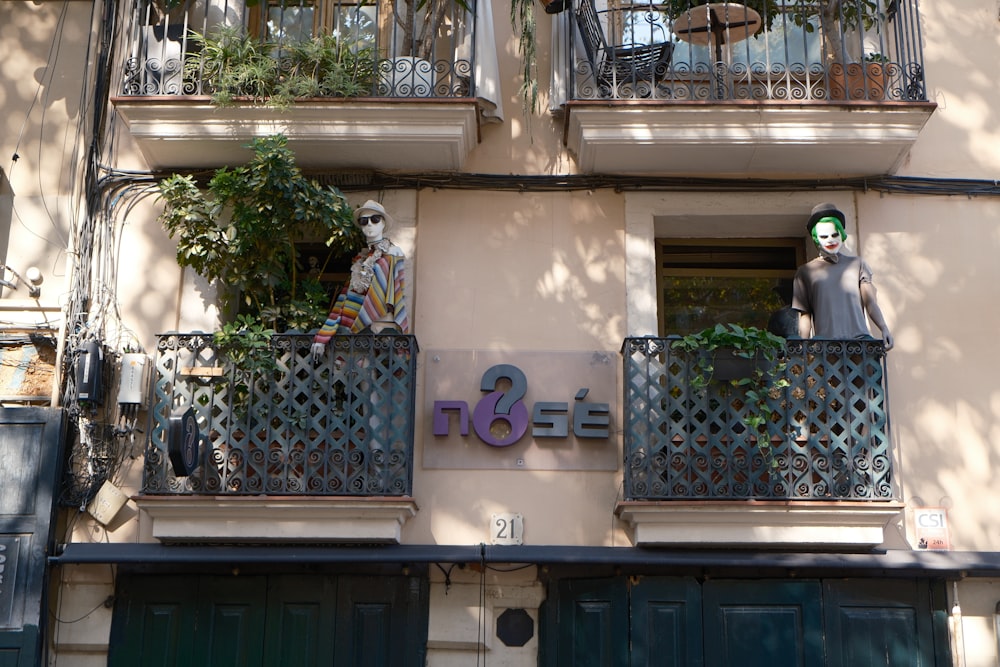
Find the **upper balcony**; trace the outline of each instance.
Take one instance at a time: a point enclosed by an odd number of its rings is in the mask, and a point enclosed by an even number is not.
[[[496,53],[491,23],[480,20],[476,0],[460,3],[449,0],[364,0],[357,2],[334,0],[187,0],[132,0],[123,21],[127,28],[120,33],[112,99],[148,164],[155,169],[208,168],[245,163],[251,153],[246,146],[255,138],[281,133],[287,137],[301,167],[314,169],[457,170],[478,142],[480,120],[500,117],[496,89]]]
[[[157,350],[150,441],[146,452],[143,484],[137,504],[153,518],[153,536],[164,541],[268,541],[281,538],[320,541],[398,541],[400,527],[416,510],[412,497],[414,408],[417,344],[414,336],[397,334],[335,336],[323,357],[315,360],[310,351],[313,336],[297,334],[274,335],[269,350],[254,358],[227,358],[216,346],[210,333],[160,335]],[[197,432],[185,425],[186,414],[193,418]]]
[[[842,548],[881,544],[884,524],[900,511],[893,482],[883,344],[875,340],[789,340],[785,355],[771,371],[772,379],[762,390],[736,377],[723,376],[717,362],[707,382],[703,375],[709,365],[698,357],[672,349],[671,338],[629,338],[624,343],[624,501],[618,509],[623,518],[634,524],[638,544],[715,542],[780,546],[813,543]]]
[[[558,16],[567,39],[565,140],[583,172],[732,177],[840,177],[894,173],[936,106],[928,101],[916,0],[749,0],[745,3],[703,3],[698,0],[573,0],[573,6]]]

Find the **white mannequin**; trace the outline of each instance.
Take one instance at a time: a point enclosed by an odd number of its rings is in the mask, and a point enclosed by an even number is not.
[[[352,266],[352,277],[349,290],[357,294],[365,294],[371,285],[372,262],[384,255],[400,258],[404,257],[403,251],[384,236],[387,224],[391,219],[383,207],[376,202],[370,200],[355,211],[354,218],[355,224],[360,228],[367,242],[367,248],[356,257]],[[393,312],[388,312],[371,322],[369,326],[372,332],[377,333],[391,329],[399,331],[400,327]],[[315,359],[325,352],[326,342],[316,341],[311,346],[311,352]],[[331,312],[330,319],[334,319],[336,312]]]
[[[832,219],[843,215],[827,204],[818,206],[814,210],[814,218],[825,213],[838,214],[811,222],[813,237],[821,258],[832,265],[839,261],[843,246],[844,235],[841,227]],[[876,288],[871,282],[863,281],[859,283],[860,299],[860,306],[868,317],[878,328],[882,334],[884,346],[887,351],[893,347],[894,341],[878,303]],[[799,310],[799,335],[803,338],[810,338],[813,334],[813,313],[806,310]]]

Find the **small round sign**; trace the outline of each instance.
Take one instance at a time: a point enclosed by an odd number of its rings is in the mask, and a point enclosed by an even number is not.
[[[196,414],[191,406],[186,409],[179,409],[174,411],[169,418],[168,437],[168,453],[175,475],[179,477],[191,475],[198,466],[200,455],[200,433],[198,427]]]

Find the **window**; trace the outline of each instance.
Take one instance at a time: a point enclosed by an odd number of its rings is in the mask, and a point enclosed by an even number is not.
[[[802,263],[815,256],[815,248],[804,227],[812,208],[821,201],[831,201],[847,214],[848,247],[854,252],[853,242],[858,238],[854,215],[857,205],[852,192],[784,191],[749,191],[631,192],[626,194],[624,239],[626,262],[625,272],[626,330],[628,336],[646,336],[662,333],[666,305],[663,301],[661,284],[663,271],[659,248],[663,242],[679,240],[675,245],[706,242],[714,248],[730,250],[735,246],[754,244],[786,248],[789,242],[803,249]],[[718,262],[700,271],[700,275],[718,275],[722,267]],[[792,277],[794,267],[789,263],[779,267],[785,277]],[[773,280],[781,276],[764,275]]]
[[[609,42],[618,45],[637,45],[654,44],[670,41],[670,33],[668,27],[668,18],[662,10],[662,5],[654,4],[649,0],[608,0],[608,24],[607,33]]]
[[[251,17],[251,24],[255,29],[255,33],[279,44],[305,40],[320,34],[331,34],[342,40],[346,40],[356,49],[375,46],[378,34],[378,4],[372,1],[350,2],[325,2],[321,0],[269,0],[256,8]]]
[[[796,269],[804,260],[804,240],[792,238],[736,239],[708,238],[704,239],[657,239],[657,283],[660,335],[691,333],[719,323],[729,323],[766,328],[771,314],[791,303],[791,283]]]

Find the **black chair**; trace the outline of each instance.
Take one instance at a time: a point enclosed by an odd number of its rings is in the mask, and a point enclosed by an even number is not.
[[[586,54],[592,69],[601,97],[616,97],[630,87],[647,97],[651,94],[656,81],[665,78],[674,45],[669,42],[632,46],[609,46],[600,23],[594,0],[578,0],[578,5],[574,14],[576,23],[579,29]]]

